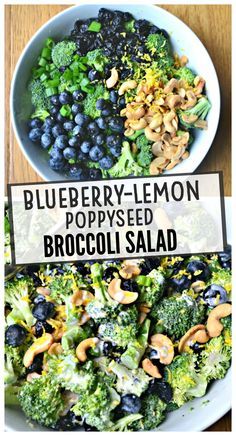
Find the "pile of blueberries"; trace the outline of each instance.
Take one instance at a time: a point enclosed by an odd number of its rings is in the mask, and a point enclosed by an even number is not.
[[[52,106],[49,117],[45,119],[44,123],[36,118],[30,121],[29,139],[34,142],[39,143],[39,141],[44,149],[50,149],[49,154],[50,154],[49,165],[55,171],[64,171],[68,173],[69,177],[80,179],[98,179],[102,177],[100,169],[107,170],[114,165],[114,158],[120,157],[121,151],[121,146],[123,141],[124,123],[122,118],[116,114],[125,106],[125,98],[119,98],[117,91],[110,90],[109,100],[98,99],[96,105],[97,109],[101,111],[101,116],[95,119],[93,119],[83,113],[83,106],[82,102],[85,97],[85,92],[77,90],[72,93],[65,91],[60,94],[52,96],[50,100]],[[73,118],[72,120],[61,115],[60,109],[63,105],[70,105]],[[87,168],[88,161],[98,164],[99,168]]]

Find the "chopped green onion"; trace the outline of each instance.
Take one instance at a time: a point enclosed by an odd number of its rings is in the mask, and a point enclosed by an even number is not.
[[[40,77],[40,79],[42,82],[48,79],[48,78],[47,74],[43,73]]]
[[[48,60],[52,59],[51,58],[51,51],[48,47],[44,47],[42,51],[41,56],[42,57]]]
[[[71,112],[71,107],[68,105],[63,105],[60,110],[60,114],[63,116],[67,117],[70,116]]]
[[[60,82],[59,78],[54,78],[56,79],[48,80],[47,85],[49,87],[55,87],[59,86]]]
[[[99,32],[101,28],[101,23],[100,23],[96,21],[92,21],[88,28],[89,31],[95,32]]]
[[[45,42],[45,46],[48,48],[53,48],[54,44],[55,44],[52,38],[47,38]]]
[[[39,60],[38,64],[43,67],[45,67],[47,63],[46,59],[45,59],[41,57]]]
[[[147,276],[141,275],[139,275],[136,279],[136,283],[137,281],[138,285],[145,286],[150,286],[152,283],[152,278]]]
[[[58,92],[57,88],[51,87],[47,88],[46,88],[45,92],[47,97],[49,97],[58,93]]]

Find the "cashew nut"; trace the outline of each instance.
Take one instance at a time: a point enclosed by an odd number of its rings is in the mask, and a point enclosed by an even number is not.
[[[195,95],[200,95],[202,92],[205,85],[205,81],[202,77],[198,76],[196,76],[194,80],[195,90],[194,88]]]
[[[83,305],[85,306],[91,301],[94,299],[94,295],[91,292],[83,290],[77,290],[71,297],[71,301],[75,306],[79,306]]]
[[[161,126],[163,119],[162,115],[159,111],[158,113],[154,115],[152,120],[149,124],[149,126],[151,130],[155,130],[157,127]]]
[[[86,352],[89,348],[93,348],[94,347],[98,344],[99,340],[98,338],[94,337],[92,338],[88,338],[80,342],[76,349],[76,355],[78,359],[82,362],[84,362],[87,360],[87,356]]]
[[[182,135],[173,137],[171,140],[171,142],[175,145],[184,145],[188,144],[189,138],[189,132],[186,132]]]
[[[149,375],[155,378],[159,378],[158,379],[162,378],[162,376],[159,371],[157,367],[152,363],[150,359],[146,358],[142,361],[142,367],[145,372]]]
[[[23,363],[26,368],[28,368],[33,362],[34,358],[36,355],[46,351],[49,349],[53,342],[53,337],[50,333],[45,333],[44,335],[37,339],[35,341],[29,348],[26,352],[23,359]]]
[[[177,79],[173,78],[165,85],[164,90],[163,90],[165,94],[167,94],[173,92],[174,89],[178,89],[179,85],[179,81]]]
[[[197,293],[202,291],[205,287],[205,282],[200,280],[193,282],[191,286],[191,288],[195,291],[193,292],[197,292]],[[183,156],[182,157],[183,159]]]
[[[115,67],[111,69],[111,76],[106,80],[106,84],[107,88],[113,88],[116,84],[119,79],[118,73]]]
[[[187,102],[185,102],[181,105],[181,109],[185,109],[183,110],[194,107],[197,101],[197,100],[196,96],[194,92],[189,90],[189,91],[186,92]]]
[[[163,154],[163,148],[162,150],[163,143],[162,141],[158,141],[152,144],[152,152],[154,156],[159,156]]]
[[[144,322],[147,317],[147,313],[141,312],[140,311],[138,319],[138,323],[141,324]]]
[[[176,107],[181,105],[183,101],[183,98],[179,95],[171,95],[167,97],[165,101],[167,105],[171,109],[175,108]]]
[[[174,160],[170,162],[165,168],[166,170],[170,170],[174,168],[176,165],[180,163],[180,160]]]
[[[37,287],[36,292],[41,295],[45,296],[49,296],[51,293],[50,289],[49,289],[45,287]]]
[[[201,324],[199,324],[189,329],[184,336],[180,339],[178,347],[179,353],[186,351],[186,347],[190,346],[192,342],[198,342],[202,344],[206,343],[209,339],[209,336],[206,330],[206,329],[205,325]]]
[[[154,131],[149,127],[151,126],[147,126],[144,131],[146,138],[151,141],[156,142],[160,140],[161,138],[161,137],[160,133],[158,133]]]
[[[85,310],[81,317],[78,323],[79,325],[80,326],[84,325],[86,322],[90,320],[90,317],[86,311]]]
[[[161,363],[167,365],[171,363],[174,357],[174,347],[172,341],[166,336],[162,334],[156,334],[151,337],[151,348],[153,348],[158,351],[159,355],[159,359]]]
[[[182,114],[182,117],[183,121],[189,124],[194,123],[196,120],[197,122],[198,116],[193,114],[188,115],[186,114]]]
[[[27,382],[31,382],[35,379],[37,379],[41,377],[41,375],[36,372],[31,372],[33,373],[29,373],[26,378]]]
[[[122,266],[121,270],[119,272],[120,276],[125,279],[130,279],[139,275],[141,271],[138,265],[134,264],[131,262],[125,261]]]
[[[132,120],[130,123],[130,128],[134,130],[134,131],[144,129],[147,125],[147,120],[146,122],[145,118],[141,118],[138,120]]]
[[[223,303],[215,307],[210,313],[208,317],[207,324],[207,330],[209,334],[210,337],[218,337],[223,329],[223,325],[220,321],[222,317],[223,318],[229,316],[232,312],[232,308],[231,304],[227,303]]]
[[[127,107],[126,113],[126,117],[130,120],[138,120],[144,116],[145,115],[145,111],[144,107],[140,106],[140,105],[136,107],[129,105]]]
[[[162,157],[156,157],[151,163],[149,167],[150,176],[151,175],[156,175],[160,174],[161,171],[165,166],[167,162],[166,158]]]
[[[62,347],[60,343],[55,342],[55,343],[52,344],[48,350],[48,354],[52,356],[53,355],[58,355],[62,353],[63,351]]]
[[[138,296],[138,292],[134,292],[126,291],[121,289],[121,280],[119,279],[114,278],[110,283],[108,287],[108,292],[111,297],[112,298],[116,301],[122,304],[130,304],[137,300]]]
[[[180,64],[182,67],[186,65],[188,62],[188,57],[186,55],[182,55],[184,56],[181,56],[180,60]]]
[[[128,137],[133,135],[134,134],[134,130],[130,128],[129,128],[125,130],[124,135],[124,136]]]
[[[173,125],[173,121],[175,120],[175,122],[177,117],[176,114],[172,109],[171,111],[164,115],[164,116],[163,120],[166,131],[170,133],[174,133],[177,129],[177,124]]]
[[[123,82],[123,83],[120,87],[118,93],[120,96],[124,94],[126,92],[131,89],[135,89],[137,86],[137,82],[134,80],[130,80]]]
[[[207,130],[208,126],[208,122],[205,120],[198,119],[194,124],[195,127],[198,128],[205,130]]]

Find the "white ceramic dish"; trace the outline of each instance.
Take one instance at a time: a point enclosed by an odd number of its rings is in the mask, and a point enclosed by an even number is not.
[[[232,387],[231,372],[231,368],[224,379],[213,382],[204,397],[196,399],[186,404],[179,409],[168,414],[166,420],[159,426],[157,430],[160,431],[170,432],[177,431],[181,432],[186,431],[202,431],[204,430],[214,423],[230,410],[231,406]],[[45,431],[45,428],[36,425],[32,428],[26,421],[24,414],[18,408],[6,408],[5,418],[6,430],[8,432],[25,431]],[[231,198],[227,197],[225,202],[227,237],[228,242],[231,243],[232,239],[231,230]]]
[[[12,81],[11,94],[11,109],[12,121],[17,140],[23,152],[36,172],[45,180],[61,180],[65,177],[51,170],[48,164],[48,154],[37,145],[33,144],[28,138],[27,123],[32,110],[30,97],[27,87],[30,76],[31,69],[35,64],[45,41],[49,36],[58,40],[69,34],[77,18],[84,19],[97,15],[99,8],[103,6],[114,9],[129,11],[137,18],[144,18],[165,29],[170,33],[174,52],[187,55],[190,61],[189,66],[206,80],[206,86],[207,94],[212,104],[212,108],[208,117],[209,127],[207,131],[196,131],[194,142],[191,147],[191,156],[168,173],[192,173],[199,165],[207,153],[213,141],[218,125],[220,110],[220,94],[219,85],[215,69],[209,54],[197,36],[182,21],[163,9],[149,4],[142,5],[126,4],[113,4],[112,6],[99,4],[83,4],[68,9],[57,15],[40,28],[27,45],[18,61]]]

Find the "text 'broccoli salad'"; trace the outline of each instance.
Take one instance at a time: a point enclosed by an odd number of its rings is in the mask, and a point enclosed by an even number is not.
[[[165,418],[168,413],[194,398],[204,396],[210,383],[225,376],[231,360],[231,254],[228,250],[218,255],[183,257],[170,257],[128,261],[35,266],[27,268],[6,283],[5,294],[6,309],[5,360],[6,405],[19,405],[29,420],[56,430],[74,430],[83,426],[86,431],[134,431],[155,429]]]
[[[173,53],[168,33],[164,30],[143,19],[136,20],[130,13],[101,8],[97,18],[76,21],[70,35],[58,42],[50,38],[46,40],[37,64],[33,69],[29,87],[34,111],[29,122],[29,139],[37,144],[48,152],[50,168],[76,180],[148,175],[156,175],[173,168],[184,159],[188,158],[194,138],[194,129],[207,129],[206,118],[211,106],[205,92],[205,80],[186,66],[188,60],[185,54],[181,57]]]

